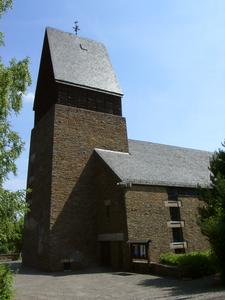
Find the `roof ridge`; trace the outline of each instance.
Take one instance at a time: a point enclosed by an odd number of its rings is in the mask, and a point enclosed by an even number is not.
[[[100,44],[105,48],[106,48],[104,44],[102,42],[98,41],[97,41],[93,39],[88,38],[79,36],[74,34],[74,33],[66,31],[61,30],[50,26],[47,26],[46,29],[46,31],[51,30],[57,31],[58,32],[62,32],[60,33],[65,34],[73,37],[77,39],[88,41],[93,43]]]
[[[157,143],[148,141],[138,140],[132,139],[128,139],[128,143],[129,141],[133,142],[142,143],[150,144],[154,145],[165,146],[173,148],[186,150],[191,151],[205,152],[210,154],[214,153],[213,152],[205,150],[198,149],[194,148],[190,148],[186,147],[173,145],[167,144]]]

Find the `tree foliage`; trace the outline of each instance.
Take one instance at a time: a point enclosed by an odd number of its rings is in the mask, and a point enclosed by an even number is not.
[[[19,113],[22,107],[22,98],[27,88],[31,83],[31,79],[28,67],[29,65],[29,58],[18,61],[14,58],[10,60],[7,66],[3,64],[2,58],[0,56],[0,250],[12,244],[13,239],[16,242],[21,234],[22,217],[26,209],[24,191],[12,192],[4,189],[3,184],[11,171],[16,176],[16,164],[15,162],[23,149],[24,144],[17,132],[13,130],[10,121],[11,115]],[[12,0],[0,0],[0,19],[6,10],[12,8]],[[3,33],[0,33],[0,45],[4,46]]]
[[[212,248],[216,255],[220,266],[223,280],[225,283],[225,261],[224,257],[225,249],[225,144],[221,144],[223,148],[215,152],[210,162],[211,180],[211,187],[206,190],[201,190],[201,196],[202,200],[206,203],[205,207],[201,209],[201,227],[202,231],[208,238]]]
[[[1,0],[0,3],[0,17],[1,19],[2,15],[7,9],[12,8],[12,0]],[[2,32],[0,32],[0,46],[4,45],[4,41],[3,40],[4,36]]]
[[[20,250],[22,246],[21,244],[22,240],[23,216],[27,209],[25,201],[24,202],[25,196],[25,191],[11,192],[0,188],[0,242],[1,240],[0,247],[0,253],[16,252]]]

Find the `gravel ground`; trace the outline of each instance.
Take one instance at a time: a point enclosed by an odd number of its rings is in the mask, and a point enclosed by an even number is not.
[[[89,272],[74,272],[52,273],[43,273],[26,269],[22,269],[15,275],[15,283],[16,293],[15,300],[45,300],[49,299],[60,300],[83,299],[81,300],[98,299],[128,299],[132,300],[141,299],[178,299],[182,300],[191,299],[200,299],[204,300],[213,299],[225,300],[225,290],[221,289],[218,280],[214,277],[207,277],[202,279],[192,280],[180,280],[149,275],[123,272],[113,272],[97,269],[89,270]],[[13,263],[14,269],[19,267],[19,263]]]

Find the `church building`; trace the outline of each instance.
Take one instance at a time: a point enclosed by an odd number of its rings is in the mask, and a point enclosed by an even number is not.
[[[198,186],[207,187],[210,183],[209,164],[210,152],[127,139],[126,121],[122,114],[122,93],[104,45],[98,42],[83,38],[51,28],[46,28],[34,103],[35,120],[31,135],[27,188],[33,190],[26,196],[30,209],[25,219],[23,257],[23,265],[50,271],[82,268],[94,265],[110,266],[116,269],[130,270],[135,264],[142,263],[157,262],[161,253],[168,252],[182,253],[208,249],[208,241],[202,234],[198,224],[198,209],[202,204],[198,197]]]

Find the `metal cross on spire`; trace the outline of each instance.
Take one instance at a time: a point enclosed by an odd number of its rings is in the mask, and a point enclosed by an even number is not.
[[[73,28],[76,35],[78,34],[78,32],[80,29],[78,25],[78,21],[75,21],[74,24]]]

